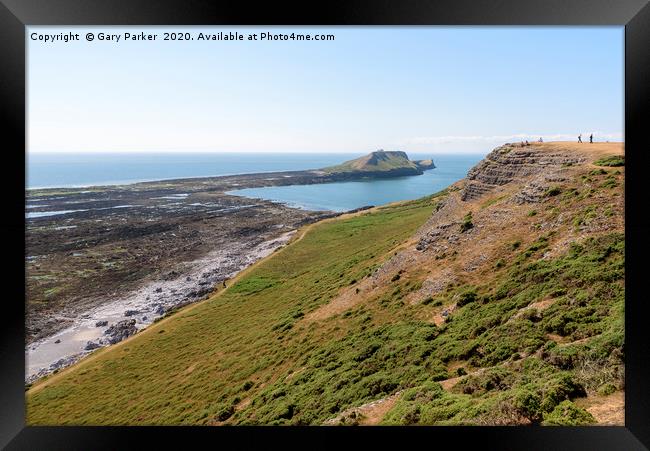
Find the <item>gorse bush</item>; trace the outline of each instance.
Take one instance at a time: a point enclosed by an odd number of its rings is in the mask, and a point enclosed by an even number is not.
[[[474,287],[468,287],[458,294],[457,306],[460,307],[476,301],[479,298]]]
[[[547,197],[551,197],[559,195],[562,191],[561,187],[551,187],[553,188],[549,188],[545,193],[545,194]]]
[[[455,287],[457,299],[473,299],[475,302],[459,302],[453,321],[446,324],[433,341],[437,348],[430,354],[445,362],[466,361],[470,367],[489,368],[481,373],[473,374],[472,370],[453,387],[451,394],[446,392],[439,398],[425,405],[401,398],[394,410],[386,418],[389,423],[402,424],[400,416],[418,403],[421,415],[409,419],[420,424],[472,424],[478,418],[483,418],[483,424],[511,424],[515,421],[550,424],[587,424],[591,421],[584,411],[568,403],[608,383],[613,387],[620,386],[624,372],[622,359],[624,284],[624,235],[617,232],[574,243],[564,255],[556,259],[539,260],[526,264],[514,264],[507,268],[507,276],[496,286]],[[545,337],[550,332],[566,335],[567,339],[594,337],[589,343],[561,346]],[[516,320],[513,315],[534,301],[553,298],[553,303],[542,312],[526,308]],[[548,243],[548,237],[542,237],[521,253],[543,249]]]
[[[594,165],[600,166],[611,167],[619,167],[625,165],[625,155],[612,155],[614,156],[609,156],[601,158],[595,161],[594,160]]]
[[[462,223],[461,221],[460,230],[461,232],[465,232],[474,227],[474,225],[472,221],[472,213],[470,210],[464,217]]]
[[[552,412],[544,416],[544,425],[575,426],[587,425],[595,423],[595,419],[590,413],[583,409],[578,407],[569,400],[566,400],[556,406]]]

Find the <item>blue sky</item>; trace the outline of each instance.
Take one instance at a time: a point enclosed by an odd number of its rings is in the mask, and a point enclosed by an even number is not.
[[[33,152],[112,152],[209,151],[366,152],[379,148],[417,152],[487,152],[500,143],[524,139],[573,140],[579,134],[594,133],[596,140],[623,140],[624,27],[330,27],[326,28],[232,27],[29,27],[27,31],[28,57],[28,151]],[[335,41],[162,41],[164,31],[209,32],[333,33]],[[158,41],[127,42],[85,41],[86,32],[134,32],[158,33]],[[48,34],[79,32],[82,41],[46,43],[29,39],[32,32]]]

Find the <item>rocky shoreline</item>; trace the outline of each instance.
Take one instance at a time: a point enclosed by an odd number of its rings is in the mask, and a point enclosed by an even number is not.
[[[147,182],[117,186],[29,190],[26,197],[27,287],[26,349],[28,364],[27,383],[72,364],[97,348],[116,343],[132,335],[169,312],[207,297],[219,286],[247,266],[285,244],[299,226],[342,214],[323,211],[306,211],[263,200],[230,195],[226,191],[241,188],[293,184],[326,183],[331,177],[319,171],[282,172]]]
[[[296,231],[290,231],[277,238],[263,242],[237,252],[234,248],[227,252],[213,251],[205,257],[195,262],[185,271],[176,273],[174,278],[151,283],[131,293],[124,298],[115,300],[84,313],[74,320],[72,326],[31,344],[27,350],[28,362],[28,371],[26,375],[26,383],[31,383],[48,374],[69,366],[96,349],[117,343],[133,335],[159,319],[184,306],[207,297],[213,292],[215,286],[225,285],[226,281],[256,261],[268,255],[288,242]]]

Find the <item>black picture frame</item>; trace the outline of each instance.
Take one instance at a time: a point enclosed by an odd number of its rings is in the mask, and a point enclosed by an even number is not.
[[[225,439],[236,439],[235,449],[265,446],[280,434],[287,447],[295,442],[294,434],[318,435],[309,445],[341,446],[340,441],[359,436],[367,445],[370,441],[387,443],[388,435],[398,435],[401,443],[423,443],[427,446],[451,446],[463,448],[470,441],[488,449],[637,450],[650,448],[650,361],[643,352],[650,350],[650,339],[644,328],[646,322],[644,273],[649,241],[650,222],[645,218],[648,202],[644,195],[646,172],[650,166],[650,147],[645,139],[643,122],[649,117],[650,6],[646,0],[536,0],[385,1],[357,0],[292,4],[264,3],[256,6],[243,1],[165,0],[0,0],[0,93],[2,100],[3,147],[5,207],[0,224],[4,246],[4,295],[0,353],[3,369],[0,373],[0,445],[9,449],[127,449],[143,438],[149,447],[181,440],[188,445],[206,439],[215,446],[225,445]],[[25,82],[25,27],[30,25],[577,25],[581,26],[610,25],[625,26],[625,136],[626,156],[625,229],[627,245],[626,260],[626,398],[624,427],[470,427],[362,428],[282,428],[281,432],[276,428],[123,427],[26,427],[24,391],[24,305],[18,300],[25,295],[25,222],[24,215],[26,127]]]

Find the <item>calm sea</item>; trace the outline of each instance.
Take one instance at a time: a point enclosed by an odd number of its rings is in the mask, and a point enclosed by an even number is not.
[[[363,155],[359,153],[226,153],[202,154],[179,153],[151,154],[134,153],[130,154],[29,154],[27,164],[27,188],[78,187],[135,183],[143,181],[265,172],[314,169],[337,164]],[[395,201],[413,199],[433,193],[464,177],[469,169],[483,158],[483,154],[414,154],[409,154],[411,159],[432,158],[437,167],[419,176],[402,177],[393,179],[311,185],[302,185],[246,189],[230,192],[234,194],[276,201],[304,209],[343,211],[367,205],[379,205]]]

